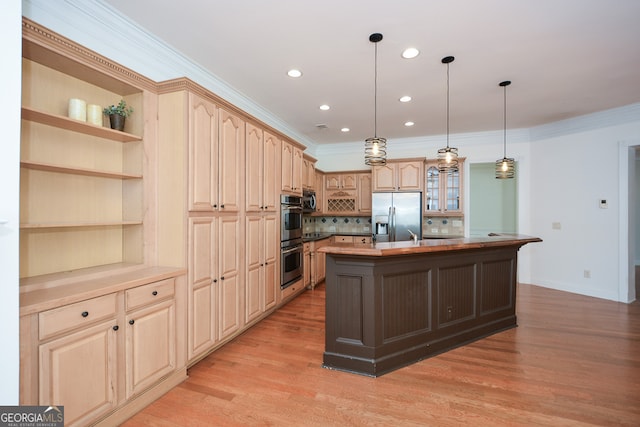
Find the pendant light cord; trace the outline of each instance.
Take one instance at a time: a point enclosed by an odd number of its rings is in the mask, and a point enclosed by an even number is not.
[[[449,63],[447,63],[447,109],[446,122],[447,144],[447,148],[449,148],[449,135],[450,127],[449,129],[450,124],[449,113],[450,109],[449,102],[450,95],[449,90],[450,92],[449,86],[450,88],[449,79]]]
[[[503,85],[504,93],[504,121],[503,125],[504,132],[503,136],[504,146],[504,158],[506,158],[506,135],[507,117],[506,96],[506,89],[507,85]]]
[[[378,42],[374,43],[375,47],[374,54],[374,138],[377,138],[377,56],[378,54],[377,43]]]

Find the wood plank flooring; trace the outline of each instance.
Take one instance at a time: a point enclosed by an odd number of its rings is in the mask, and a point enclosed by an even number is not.
[[[321,365],[324,346],[324,284],[312,291],[307,291],[277,312],[190,369],[190,378],[125,423],[125,427],[148,426],[475,426],[640,426],[640,302],[628,305],[527,285],[518,286],[518,327],[376,378],[323,369]]]

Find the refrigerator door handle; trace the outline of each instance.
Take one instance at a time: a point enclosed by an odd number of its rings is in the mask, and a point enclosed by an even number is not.
[[[392,228],[393,232],[393,241],[396,241],[396,210],[394,205],[391,209],[392,209],[392,220],[393,224]]]
[[[390,242],[394,240],[393,233],[394,229],[393,228],[393,214],[392,207],[391,205],[388,209],[388,228],[389,240]]]

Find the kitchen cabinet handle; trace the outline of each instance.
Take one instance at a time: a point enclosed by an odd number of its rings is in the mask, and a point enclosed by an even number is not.
[[[225,205],[223,203],[222,205],[221,203],[220,208],[224,209]]]
[[[88,317],[89,313],[88,311],[85,311],[81,313],[82,317],[86,317],[84,318]]]
[[[120,326],[116,325],[114,327],[113,325],[113,330],[116,331],[118,331],[119,327]]]
[[[221,278],[221,280],[225,280],[224,276],[221,276],[220,280]]]
[[[216,204],[214,204],[213,207],[216,208],[219,206]]]
[[[132,319],[130,321],[129,319],[129,324],[132,325],[136,322]]]
[[[217,283],[217,279],[213,279],[213,283]]]
[[[157,291],[153,291],[152,294],[153,296],[157,296],[158,294],[158,292]]]

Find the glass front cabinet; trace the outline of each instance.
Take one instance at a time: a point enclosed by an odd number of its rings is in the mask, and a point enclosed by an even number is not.
[[[462,187],[463,177],[464,159],[459,159],[459,167],[457,172],[439,172],[436,160],[425,161],[425,165],[424,210],[424,214],[435,216],[440,215],[463,214],[463,191]]]

